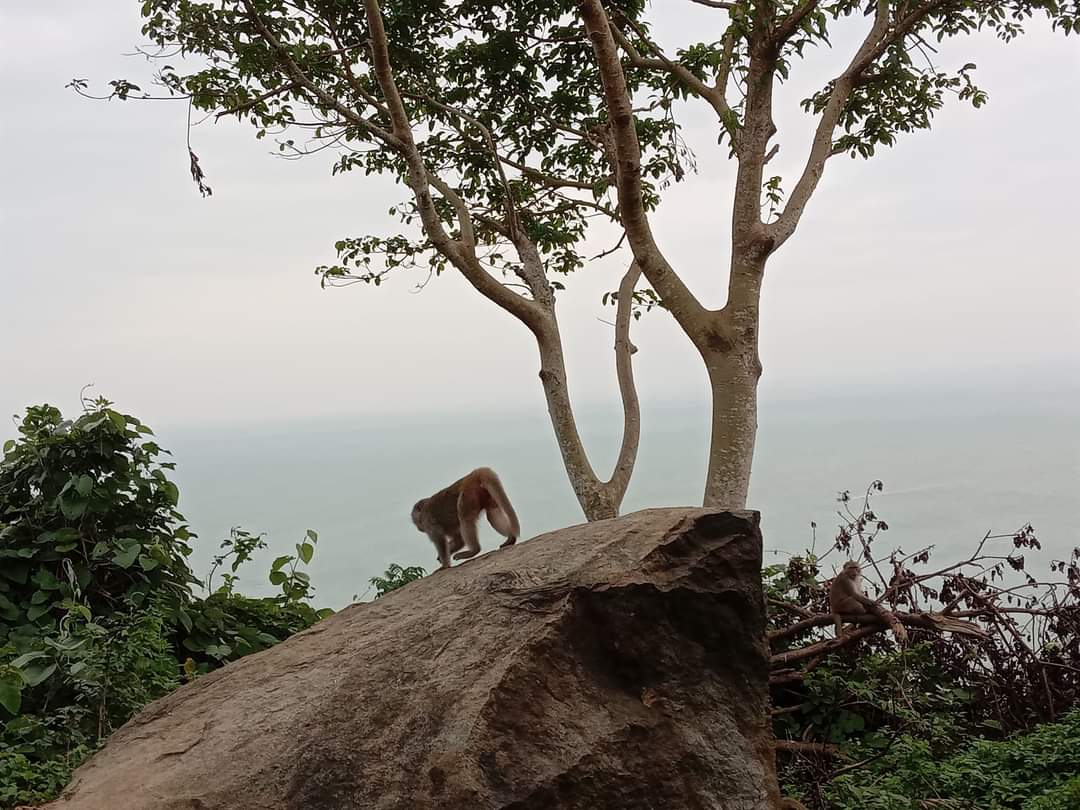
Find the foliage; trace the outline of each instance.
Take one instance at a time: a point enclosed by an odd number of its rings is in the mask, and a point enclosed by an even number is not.
[[[53,675],[85,678],[89,660],[117,641],[127,631],[101,623],[102,617],[130,616],[134,610],[147,609],[163,621],[179,620],[191,598],[190,586],[196,582],[187,564],[191,534],[177,509],[178,489],[165,475],[174,465],[159,458],[167,453],[152,440],[152,431],[135,418],[112,409],[107,400],[86,401],[84,414],[72,422],[63,419],[58,409],[48,405],[30,407],[18,428],[21,439],[6,441],[0,477],[0,647],[15,655],[10,665],[20,670],[26,687],[40,688],[35,704],[53,701],[55,685],[45,684]],[[13,681],[9,670],[0,683],[5,706],[11,711]]]
[[[423,578],[427,572],[421,566],[413,566],[403,567],[397,564],[391,564],[381,577],[377,576],[370,579],[370,583],[376,590],[375,598],[378,598],[409,583]]]
[[[557,278],[583,266],[582,242],[590,217],[617,221],[612,200],[612,178],[601,131],[604,115],[590,42],[582,33],[570,2],[500,4],[404,2],[382,8],[395,77],[416,130],[425,132],[423,154],[428,170],[445,178],[473,212],[485,263],[499,274],[515,275],[520,267],[513,242],[498,222],[509,207],[522,231],[543,255],[547,270]],[[186,72],[164,65],[154,81],[174,97],[189,98],[195,108],[217,116],[234,116],[251,124],[257,138],[277,134],[279,154],[293,158],[332,148],[337,154],[332,173],[389,174],[407,185],[407,168],[388,130],[366,45],[370,30],[362,4],[329,1],[295,4],[279,0],[214,5],[162,0],[143,3],[144,31],[156,55],[178,52],[204,59],[204,67]],[[441,273],[449,259],[430,238],[403,233],[342,239],[337,242],[338,264],[317,269],[324,283],[359,281],[379,285],[389,272],[419,265]],[[638,127],[645,153],[642,170],[650,203],[658,201],[658,186],[682,176],[690,157],[678,138],[670,109],[672,90],[652,92],[653,77],[645,74],[631,78],[632,88],[651,94],[651,103],[640,111]],[[389,210],[406,225],[419,223],[417,203],[411,194]],[[110,96],[122,100],[151,96],[127,79],[113,81]],[[318,85],[317,93],[290,75],[272,41],[285,45],[297,72]],[[438,212],[445,226],[457,227],[453,207],[444,193]],[[626,14],[639,15],[640,3],[622,3]],[[71,87],[85,94],[86,80],[73,80]]]
[[[774,729],[779,740],[797,740],[802,749],[781,755],[781,779],[810,806],[821,808],[922,808],[932,798],[945,808],[1011,808],[1052,807],[1077,789],[1080,759],[1070,754],[1035,754],[1051,739],[1080,732],[1080,712],[1055,725],[1062,713],[1080,704],[1080,591],[1079,550],[1067,561],[1050,561],[1050,576],[1036,578],[1026,572],[1040,546],[1030,525],[1000,537],[988,533],[967,559],[931,566],[932,549],[875,551],[889,525],[872,509],[872,496],[884,487],[876,480],[859,499],[840,493],[836,537],[822,554],[813,549],[764,570],[773,657]],[[912,646],[900,649],[876,617],[866,616],[862,625],[835,640],[821,631],[832,623],[822,571],[831,554],[860,560],[876,597],[908,625]],[[993,761],[999,769],[975,787],[971,777]],[[1051,723],[1026,736],[1009,737],[1031,731],[1041,719]]]
[[[905,734],[878,760],[836,778],[824,793],[825,806],[839,810],[921,810],[924,806],[952,810],[1074,810],[1080,800],[1080,710],[1057,722],[1038,726],[1032,732],[1001,741],[973,739],[955,753],[943,754],[928,740]]]
[[[313,589],[302,567],[311,561],[318,535],[310,529],[292,554],[277,559],[269,580],[282,589],[278,596],[254,600],[235,592],[236,572],[264,543],[262,536],[234,528],[214,560],[206,585],[223,566],[222,585],[201,599],[191,589],[198,583],[185,563],[193,536],[176,507],[180,493],[164,472],[173,468],[145,425],[102,400],[84,403],[84,415],[67,422],[56,408],[46,405],[29,407],[19,427],[20,438],[6,443],[0,470],[0,715],[0,808],[51,799],[67,781],[71,771],[112,731],[149,702],[165,694],[182,682],[251,652],[264,649],[317,622],[331,611],[312,608]]]

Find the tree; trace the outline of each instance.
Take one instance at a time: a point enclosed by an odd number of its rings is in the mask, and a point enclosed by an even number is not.
[[[970,62],[952,74],[918,62],[926,52],[922,44],[989,28],[1006,41],[1018,36],[1026,19],[1039,12],[1067,34],[1080,29],[1080,3],[1040,0],[692,0],[717,10],[723,34],[718,42],[693,44],[670,58],[636,19],[616,4],[581,0],[580,9],[599,65],[618,169],[616,176],[620,211],[627,238],[645,277],[703,357],[712,389],[712,439],[704,504],[742,507],[746,499],[756,435],[757,385],[762,369],[758,354],[760,291],[767,260],[792,236],[830,158],[842,154],[870,158],[878,147],[892,145],[901,133],[927,128],[948,92],[979,107],[987,97],[972,81]],[[738,167],[734,190],[727,303],[720,310],[707,310],[681,280],[653,235],[641,183],[641,153],[632,101],[642,73],[666,77],[673,92],[709,104],[716,114],[719,140],[727,143]],[[804,167],[784,205],[780,193],[782,177],[765,178],[766,164],[776,154],[773,91],[776,81],[785,79],[808,46],[829,43],[830,29],[838,19],[861,15],[869,18],[868,29],[842,72],[802,105],[818,122]],[[763,216],[763,192],[773,214]],[[732,88],[741,94],[738,103],[730,102]]]
[[[603,481],[593,470],[579,434],[569,396],[563,348],[556,313],[556,294],[565,288],[560,279],[584,264],[582,241],[591,219],[619,222],[610,202],[611,170],[601,166],[606,145],[600,128],[599,81],[581,25],[558,7],[532,3],[520,8],[467,3],[411,2],[396,4],[384,17],[378,5],[334,1],[240,0],[216,4],[153,0],[142,5],[153,56],[203,56],[207,65],[186,74],[164,65],[155,80],[172,94],[217,117],[235,116],[255,125],[258,137],[279,132],[281,152],[297,157],[326,149],[340,150],[333,172],[388,173],[407,187],[411,196],[389,210],[409,226],[419,222],[421,234],[366,235],[337,242],[338,264],[318,268],[324,286],[360,282],[379,285],[393,269],[425,265],[436,274],[453,267],[482,295],[523,323],[536,338],[540,359],[540,379],[569,480],[588,519],[617,515],[636,460],[640,421],[632,368],[629,329],[634,303],[652,305],[647,293],[634,292],[640,272],[632,262],[613,297],[617,302],[615,333],[616,366],[624,419],[622,443],[611,477]],[[658,182],[678,170],[679,147],[670,115],[665,110],[641,134],[651,173]],[[146,98],[150,95],[127,80],[115,80],[108,98]],[[194,152],[190,169],[204,194],[211,193]],[[650,206],[658,199],[654,185],[645,184]],[[283,136],[296,130],[307,134],[305,143]],[[86,81],[76,79],[71,86],[85,94]]]
[[[868,158],[903,133],[927,128],[948,93],[980,107],[987,95],[972,82],[972,63],[950,73],[922,61],[926,42],[990,29],[1010,41],[1037,12],[1067,34],[1080,27],[1080,4],[1046,0],[691,0],[716,12],[718,36],[668,53],[652,38],[642,1],[402,0],[382,8],[377,0],[229,0],[215,5],[173,0],[146,0],[142,7],[155,57],[200,56],[207,64],[186,73],[165,65],[156,78],[170,93],[217,117],[234,115],[267,132],[307,132],[305,144],[284,137],[279,148],[288,155],[340,148],[335,172],[389,173],[410,189],[410,199],[393,209],[407,225],[419,221],[422,236],[367,236],[338,242],[339,264],[320,268],[324,284],[360,281],[378,285],[394,268],[425,263],[436,273],[453,266],[483,295],[525,324],[538,340],[541,382],[569,478],[588,518],[615,515],[635,461],[639,424],[627,333],[632,304],[659,305],[670,312],[704,360],[712,394],[712,436],[704,498],[707,506],[741,507],[745,504],[756,435],[760,290],[766,262],[793,234],[830,158],[843,153]],[[571,410],[555,308],[560,277],[583,266],[582,240],[592,220],[615,223],[635,256],[617,294],[616,349],[624,415],[623,443],[611,480],[601,482],[588,461]],[[674,111],[683,100],[707,103],[717,116],[718,140],[736,161],[727,303],[714,311],[703,306],[666,258],[649,224],[664,184],[681,179],[694,160],[680,140]],[[775,154],[772,92],[810,45],[827,44],[839,19],[867,17],[867,32],[851,55],[847,68],[802,104],[818,123],[803,169],[784,203],[781,176],[765,178],[766,165]],[[115,80],[110,98],[149,96],[127,80]],[[206,188],[194,153],[191,174]],[[639,272],[653,289],[634,291]]]

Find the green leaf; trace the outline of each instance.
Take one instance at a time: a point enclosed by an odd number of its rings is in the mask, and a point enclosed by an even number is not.
[[[313,557],[314,550],[314,546],[309,543],[301,544],[298,549],[299,555],[305,564],[309,563]]]
[[[47,614],[51,610],[52,606],[51,604],[41,604],[30,606],[27,611],[27,619],[32,622],[36,621],[40,617]]]
[[[132,565],[140,554],[141,548],[139,545],[131,545],[131,546],[117,553],[113,557],[113,562],[120,567],[126,569]]]
[[[190,633],[193,625],[191,618],[185,610],[179,609],[177,612],[177,617],[187,632]]]
[[[306,536],[313,544],[317,543],[318,539],[317,533],[314,530],[308,529],[306,531]]]
[[[21,698],[22,682],[9,675],[0,676],[0,706],[3,706],[11,715],[18,715],[21,707]]]
[[[115,411],[109,409],[105,411],[111,423],[116,430],[122,432],[126,429],[126,421],[123,415]]]
[[[85,498],[89,496],[93,488],[94,480],[91,476],[84,474],[79,477],[79,478],[75,485],[75,489],[81,497]]]
[[[165,481],[162,485],[162,488],[166,495],[170,504],[174,506],[177,505],[179,498],[179,491],[177,486],[173,483],[169,481]]]
[[[31,598],[31,604],[36,605],[51,599],[51,596],[47,593],[41,590],[36,590]]]
[[[272,572],[276,572],[285,565],[289,563],[292,559],[292,555],[284,555],[275,559],[272,564],[271,569]]]
[[[65,497],[60,497],[59,503],[62,514],[69,520],[77,520],[84,514],[88,505],[88,501],[82,500],[72,501]]]
[[[287,575],[281,571],[272,571],[269,576],[269,581],[274,585],[280,585],[286,581]]]
[[[76,676],[85,669],[88,665],[86,661],[78,661],[70,667],[68,671],[71,676]]]
[[[60,586],[60,581],[48,570],[44,568],[39,568],[32,578],[33,582],[36,583],[41,590],[57,590]]]
[[[38,686],[46,680],[57,670],[57,663],[52,663],[45,666],[34,666],[28,667],[22,670],[22,677],[29,686],[34,687]]]
[[[26,584],[30,569],[28,565],[23,563],[14,563],[0,566],[0,575],[2,575],[18,584]]]
[[[159,562],[151,557],[141,553],[138,557],[138,561],[141,567],[144,571],[148,571],[152,570],[158,566]]]
[[[24,667],[31,662],[43,658],[47,657],[47,653],[39,650],[26,653],[17,657],[10,662],[10,666],[20,669]]]

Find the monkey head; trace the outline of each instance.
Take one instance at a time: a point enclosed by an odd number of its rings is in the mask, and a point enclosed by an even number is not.
[[[425,498],[417,502],[412,509],[411,516],[412,521],[418,530],[423,532],[425,530],[422,524],[422,514],[429,499]]]

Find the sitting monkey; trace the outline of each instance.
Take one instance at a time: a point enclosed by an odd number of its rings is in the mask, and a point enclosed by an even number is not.
[[[837,638],[841,637],[843,616],[848,615],[873,614],[889,625],[898,643],[903,644],[907,641],[907,631],[892,613],[863,594],[860,582],[860,566],[855,560],[845,562],[841,571],[829,586],[829,610],[833,614]]]
[[[439,492],[416,503],[412,511],[412,521],[419,530],[427,534],[436,547],[441,568],[451,567],[451,552],[455,560],[471,558],[480,552],[477,530],[477,523],[481,511],[485,512],[490,525],[507,540],[499,547],[513,546],[520,533],[518,518],[497,475],[490,468],[482,467],[474,470]]]

